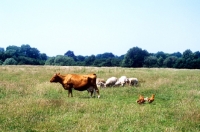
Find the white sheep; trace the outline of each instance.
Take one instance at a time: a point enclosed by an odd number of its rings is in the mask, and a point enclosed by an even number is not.
[[[113,86],[114,86],[117,81],[117,78],[115,77],[110,77],[110,79],[109,77],[104,85],[104,87]]]
[[[128,78],[129,85],[132,86],[136,86],[138,83],[138,79],[136,78]]]
[[[100,82],[105,83],[105,80],[101,78],[97,78],[96,80],[96,84]]]
[[[106,84],[102,82],[99,82],[97,83],[96,84],[98,88],[103,88],[105,85]]]
[[[123,86],[127,83],[128,83],[129,80],[128,79],[126,76],[121,76],[115,84],[115,86],[119,86],[119,85]]]

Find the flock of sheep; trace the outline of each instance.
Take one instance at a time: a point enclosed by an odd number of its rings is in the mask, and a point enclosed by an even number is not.
[[[98,78],[97,77],[96,83],[98,88],[112,87],[121,86],[125,86],[123,85],[128,84],[130,86],[136,86],[138,83],[138,79],[136,78],[128,78],[125,76],[121,76],[120,78],[112,77],[109,78],[105,81],[104,79]]]
[[[138,79],[136,78],[128,78],[125,76],[121,76],[121,77],[117,79],[116,77],[112,77],[108,78],[105,82],[104,79],[98,78],[96,80],[97,87],[100,88],[111,87],[122,86],[122,87],[126,84],[128,84],[130,86],[136,86],[138,83]],[[138,100],[135,101],[139,104],[144,104],[145,102],[152,103],[154,101],[155,95],[156,94],[152,94],[152,95],[153,96],[144,98],[144,96],[140,95]]]

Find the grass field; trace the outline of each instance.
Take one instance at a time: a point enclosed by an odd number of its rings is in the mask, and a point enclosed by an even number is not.
[[[8,131],[33,132],[49,131],[53,132],[56,131],[60,132],[64,131],[69,132],[132,132],[200,132],[200,70],[189,70],[167,69],[129,68],[119,68],[115,67],[111,68],[81,67],[38,66],[0,66],[0,131],[4,132]],[[64,74],[70,73],[87,74],[93,72],[97,74],[98,77],[106,79],[112,76],[120,77],[121,75],[125,75],[128,77],[137,77],[139,81],[139,85],[136,87],[131,87],[127,86],[123,87],[107,88],[101,88],[100,90],[101,98],[90,98],[88,93],[85,91],[81,92],[73,90],[73,98],[68,98],[67,90],[66,92],[60,84],[49,82],[50,78],[57,72]],[[137,104],[136,101],[140,93],[145,96],[151,96],[151,94],[155,94],[155,101],[151,104],[146,103],[142,105]]]

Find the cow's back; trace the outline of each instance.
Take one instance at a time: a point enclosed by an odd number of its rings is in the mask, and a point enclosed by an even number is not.
[[[96,79],[97,77],[98,76],[94,73],[90,73],[92,74],[85,75],[92,79]]]
[[[96,85],[96,74],[81,75],[75,74],[69,74],[66,76],[66,80],[69,85],[70,85],[75,89],[81,91],[86,90],[90,87],[95,87]]]

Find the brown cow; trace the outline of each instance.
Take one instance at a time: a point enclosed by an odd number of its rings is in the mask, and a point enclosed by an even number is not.
[[[93,92],[97,92],[98,96],[98,98],[100,97],[99,90],[97,87],[96,82],[96,78],[97,78],[96,74],[92,74],[84,75],[73,74],[61,75],[60,73],[56,73],[50,80],[51,84],[53,82],[57,83],[58,82],[62,85],[65,90],[68,90],[68,97],[69,97],[71,93],[71,97],[73,97],[72,92],[72,88],[74,88],[76,90],[81,91],[88,90],[88,92],[91,92],[91,97],[93,94]]]

